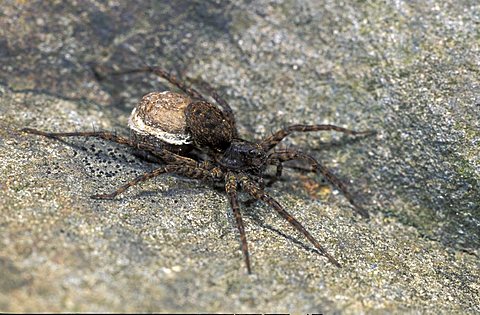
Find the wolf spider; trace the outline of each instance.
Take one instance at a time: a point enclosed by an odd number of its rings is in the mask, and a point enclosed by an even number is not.
[[[319,173],[331,184],[340,190],[361,216],[368,217],[368,212],[357,204],[343,182],[313,157],[292,148],[286,149],[274,149],[284,138],[295,132],[336,131],[351,135],[366,135],[372,131],[359,132],[332,125],[292,125],[277,131],[260,141],[252,142],[242,139],[238,134],[233,112],[229,104],[206,82],[202,86],[220,107],[213,105],[198,91],[188,86],[166,71],[155,66],[143,68],[108,74],[113,75],[133,73],[153,73],[163,78],[181,90],[185,94],[172,94],[152,93],[157,99],[171,107],[183,102],[181,110],[180,129],[157,126],[139,131],[136,136],[130,137],[119,136],[115,133],[104,131],[80,132],[46,132],[29,128],[21,129],[25,132],[52,138],[69,137],[89,137],[102,139],[128,146],[145,153],[156,162],[164,164],[151,171],[139,176],[110,193],[93,195],[93,199],[112,199],[134,185],[166,173],[174,173],[196,179],[223,183],[240,236],[241,247],[248,274],[252,273],[246,236],[237,196],[239,188],[255,200],[259,200],[269,205],[298,231],[304,235],[318,251],[337,267],[341,265],[278,201],[265,192],[264,175],[267,166],[276,166],[276,172],[271,182],[282,176],[283,162],[294,160],[302,160],[310,165],[305,171]],[[183,137],[185,143],[181,143],[151,135],[157,131],[170,137]],[[135,109],[129,121],[130,127],[135,130],[132,120],[144,118],[135,117]],[[168,111],[159,116],[171,115]],[[140,121],[140,125],[147,123],[149,121]],[[172,96],[174,100],[166,98]]]

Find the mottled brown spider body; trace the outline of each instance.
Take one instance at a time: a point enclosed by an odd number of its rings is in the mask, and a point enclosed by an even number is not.
[[[114,74],[145,72],[157,74],[179,88],[184,94],[169,92],[153,92],[144,96],[132,113],[129,120],[129,126],[132,132],[132,137],[123,137],[110,132],[79,132],[51,133],[28,128],[22,130],[26,132],[54,138],[65,137],[95,137],[126,145],[145,152],[162,165],[150,172],[141,175],[109,194],[92,195],[96,199],[110,199],[139,183],[164,173],[175,173],[191,178],[224,183],[230,204],[240,234],[241,246],[248,273],[252,273],[247,243],[237,195],[240,188],[254,199],[265,202],[273,208],[296,229],[304,235],[330,262],[339,267],[338,261],[326,251],[310,233],[274,199],[265,192],[263,181],[264,172],[269,165],[277,167],[275,179],[281,176],[283,163],[292,160],[303,160],[311,166],[307,171],[320,173],[328,181],[342,192],[359,214],[367,218],[369,214],[355,203],[345,184],[311,156],[294,149],[273,149],[281,140],[293,132],[304,132],[332,130],[352,135],[366,134],[371,132],[358,132],[331,125],[293,125],[278,131],[258,142],[250,142],[242,139],[238,134],[233,112],[227,102],[222,98],[207,84],[203,86],[220,107],[212,104],[200,93],[181,82],[164,70],[154,67],[148,67]]]

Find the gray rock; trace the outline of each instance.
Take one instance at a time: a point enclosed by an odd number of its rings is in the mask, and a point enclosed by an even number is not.
[[[142,3],[105,1],[47,3],[9,2],[1,6],[5,16],[0,20],[0,232],[0,310],[6,312],[324,312],[360,313],[364,312],[479,313],[480,181],[479,6],[470,1],[441,1],[428,8],[424,3],[396,2],[378,4],[305,1],[278,1],[270,3],[182,1]],[[311,153],[349,183],[358,200],[372,213],[370,221],[356,217],[345,198],[314,177],[287,170],[283,181],[268,189],[344,266],[339,269],[311,249],[311,245],[268,207],[259,203],[242,209],[251,253],[253,276],[246,275],[238,234],[224,193],[208,184],[175,176],[162,176],[137,186],[112,201],[91,200],[91,194],[108,192],[156,165],[138,159],[126,148],[99,140],[69,139],[63,142],[18,132],[22,126],[54,131],[105,129],[128,135],[126,124],[129,112],[142,95],[168,86],[153,76],[110,77],[97,82],[89,65],[94,63],[120,70],[154,63],[193,81],[204,80],[217,87],[234,108],[242,136],[256,140],[285,125],[295,123],[331,123],[358,130],[377,129],[376,137],[353,138],[333,133],[295,135],[284,142]]]

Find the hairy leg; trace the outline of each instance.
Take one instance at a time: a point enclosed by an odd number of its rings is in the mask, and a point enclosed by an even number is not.
[[[353,197],[349,191],[346,184],[337,177],[327,168],[319,163],[316,159],[309,155],[295,150],[280,150],[282,151],[277,151],[270,154],[267,159],[267,164],[273,165],[277,165],[277,177],[278,175],[278,166],[287,161],[294,160],[306,160],[311,166],[311,171],[314,172],[319,173],[331,184],[335,187],[340,190],[354,208],[356,212],[366,218],[369,218],[369,215],[367,211],[356,203]],[[281,176],[281,170],[280,173]]]
[[[161,174],[175,172],[178,166],[174,165],[169,165],[162,167],[158,168],[150,172],[145,173],[137,177],[131,181],[120,187],[111,193],[107,194],[98,194],[90,196],[93,199],[113,199],[118,195],[124,192],[129,188],[139,183],[155,177]]]
[[[333,264],[338,267],[341,267],[340,263],[324,249],[316,239],[290,214],[274,199],[267,194],[261,189],[254,184],[248,177],[244,175],[239,179],[242,187],[244,191],[245,191],[253,197],[264,202],[272,207],[286,220],[298,231],[304,235],[314,246],[318,250]]]
[[[241,248],[244,258],[248,274],[251,274],[251,268],[248,248],[244,226],[240,211],[240,208],[237,196],[237,179],[233,173],[229,172],[225,177],[226,183],[225,187],[235,219],[238,230],[239,230],[241,243]]]
[[[332,131],[330,130],[341,132],[352,135],[370,134],[374,131],[365,131],[361,132],[355,131],[332,125],[292,125],[276,132],[262,141],[261,144],[264,150],[268,151],[274,147],[282,140],[286,137],[294,132],[301,132],[324,131]]]
[[[276,171],[275,175],[273,175],[271,179],[267,182],[266,186],[269,187],[270,187],[278,181],[282,175],[283,171],[283,161],[270,155],[267,159],[267,160],[266,164],[276,166]]]
[[[102,194],[92,195],[91,198],[96,199],[112,199],[118,195],[124,192],[129,188],[139,183],[150,179],[165,173],[175,173],[187,177],[195,179],[206,179],[210,178],[216,180],[222,178],[223,174],[220,170],[216,168],[208,170],[199,165],[197,167],[177,165],[167,165],[156,169],[150,172],[145,173],[135,178],[131,181],[121,186],[111,193],[107,194]]]
[[[159,148],[147,143],[134,141],[134,140],[123,136],[119,136],[115,133],[103,131],[81,132],[62,132],[56,133],[50,132],[46,132],[30,128],[24,128],[20,131],[52,138],[73,137],[86,137],[102,139],[134,148],[148,151],[157,157],[161,158],[164,162],[172,164],[181,164],[194,165],[197,163],[190,158],[184,157],[166,150]]]
[[[195,99],[202,100],[206,101],[202,94],[196,90],[184,84],[184,83],[177,79],[177,77],[171,74],[167,71],[159,67],[151,67],[147,66],[142,68],[134,69],[130,69],[122,71],[114,72],[103,73],[99,73],[98,67],[93,69],[97,77],[101,78],[107,76],[113,76],[129,74],[138,73],[152,73],[157,75],[165,79],[172,84],[176,86],[185,93],[191,97]]]
[[[272,160],[266,162],[267,165],[272,165],[276,167],[276,171],[275,175],[271,176],[270,180],[266,183],[265,187],[270,187],[278,181],[281,177],[283,173],[283,169],[285,168],[292,169],[303,172],[311,173],[312,172],[316,173],[317,171],[318,170],[313,170],[312,167],[308,168],[300,167],[302,166],[292,165],[283,165],[283,162],[279,160],[272,159]]]

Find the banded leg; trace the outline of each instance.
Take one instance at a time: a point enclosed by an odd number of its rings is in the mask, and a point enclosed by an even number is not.
[[[147,143],[135,141],[129,138],[123,136],[119,136],[115,133],[103,131],[81,132],[59,132],[61,133],[46,132],[30,128],[24,128],[20,131],[52,138],[73,137],[78,137],[97,138],[132,147],[148,151],[155,156],[160,158],[167,163],[195,165],[195,161],[189,158],[181,156],[164,149],[159,148]]]
[[[139,183],[150,179],[162,174],[167,173],[174,173],[185,176],[191,178],[198,179],[213,178],[214,180],[220,178],[224,174],[216,172],[222,172],[216,168],[209,170],[202,168],[200,164],[196,167],[177,165],[167,165],[156,169],[150,172],[145,173],[135,178],[131,181],[121,186],[111,193],[107,194],[102,194],[92,195],[91,198],[96,199],[112,199],[118,195],[124,192],[129,188]]]
[[[264,202],[272,207],[286,220],[298,231],[304,235],[314,246],[323,255],[333,264],[338,267],[341,267],[340,263],[332,256],[327,252],[323,246],[304,228],[302,224],[298,221],[281,206],[276,200],[271,197],[258,187],[246,176],[242,176],[240,179],[240,182],[243,189],[245,191],[253,197]]]
[[[282,163],[291,160],[306,160],[311,166],[311,171],[313,172],[320,173],[328,182],[341,191],[341,192],[346,198],[354,208],[357,213],[366,218],[369,218],[369,215],[367,211],[356,203],[353,197],[349,191],[346,184],[337,177],[327,168],[319,163],[316,159],[309,155],[295,150],[283,150],[274,152],[268,156],[267,160],[267,164],[276,165],[277,167],[277,177],[278,175],[278,165],[282,165]]]
[[[280,130],[268,137],[264,139],[261,143],[263,149],[267,151],[271,149],[276,146],[279,142],[289,135],[294,132],[301,132],[324,131],[332,131],[330,130],[341,132],[352,135],[370,134],[374,131],[365,131],[361,132],[355,131],[340,127],[332,125],[292,125]]]
[[[106,76],[115,75],[113,76],[121,75],[137,73],[152,73],[158,75],[177,87],[191,97],[195,99],[206,101],[202,94],[193,88],[189,87],[179,80],[178,81],[177,77],[171,74],[165,70],[159,67],[151,67],[147,66],[142,68],[135,69],[131,69],[117,72],[111,72],[102,75]],[[99,77],[101,76],[96,72]]]
[[[158,168],[151,172],[145,173],[137,177],[131,181],[120,187],[111,193],[107,194],[98,194],[90,196],[93,199],[113,199],[118,195],[124,192],[129,188],[139,183],[155,177],[161,174],[173,172],[179,167],[175,165],[166,165],[168,166]]]
[[[33,134],[39,135],[51,138],[72,137],[90,137],[99,138],[121,144],[132,146],[134,146],[129,138],[121,136],[119,136],[115,133],[103,131],[81,132],[47,132],[31,128],[24,128],[19,131],[28,133]]]
[[[281,160],[272,158],[271,160],[269,155],[269,159],[268,157],[267,160],[266,164],[276,166],[276,172],[274,176],[268,181],[266,185],[267,187],[271,187],[273,184],[277,182],[282,175],[283,169],[283,164]]]
[[[251,274],[251,267],[250,263],[248,247],[247,242],[244,226],[240,211],[240,208],[237,196],[237,182],[236,178],[234,174],[229,172],[226,176],[226,183],[225,188],[229,198],[230,203],[235,219],[237,227],[239,231],[241,243],[241,248],[244,258],[248,274]]]

